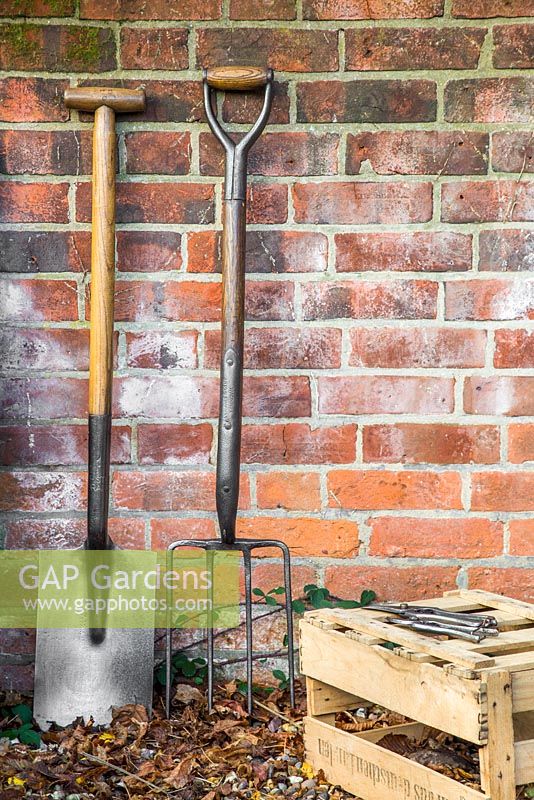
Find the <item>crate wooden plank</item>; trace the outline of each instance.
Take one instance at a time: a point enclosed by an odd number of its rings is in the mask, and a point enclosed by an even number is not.
[[[500,633],[497,637],[488,637],[484,639],[479,643],[464,642],[465,649],[475,653],[490,653],[494,656],[514,651],[518,652],[522,650],[531,653],[534,651],[534,626]]]
[[[396,735],[403,734],[413,738],[420,738],[429,727],[416,722],[411,722],[392,726],[385,728],[377,728],[366,731],[358,732],[355,735],[368,741],[376,743],[380,741],[385,736],[389,734],[394,734]]]
[[[486,674],[488,711],[488,740],[486,745],[479,750],[481,779],[481,785],[484,792],[494,800],[510,800],[515,797],[515,789],[516,783],[514,737],[512,714],[512,689],[509,672],[503,670]]]
[[[515,754],[516,774],[516,784],[521,785],[534,782],[534,740],[527,740],[525,741],[517,742],[514,747]]]
[[[301,621],[301,671],[308,676],[358,696],[363,696],[376,703],[430,726],[435,727],[476,743],[485,740],[484,728],[485,706],[480,691],[481,681],[464,679],[447,673],[441,668],[432,664],[414,662],[400,657],[388,649],[378,646],[367,646],[336,631],[324,631],[308,623],[305,619]]]
[[[534,740],[534,712],[533,710],[520,713],[514,713],[513,720],[514,730],[514,734],[516,742],[527,740]]]
[[[514,713],[519,713],[534,710],[534,670],[525,670],[511,673],[511,677],[513,701],[513,709]]]
[[[355,696],[338,688],[316,680],[306,677],[306,683],[308,707],[310,713],[315,716],[326,714],[359,707],[365,707],[371,705],[369,701]]]
[[[305,735],[308,759],[316,770],[322,769],[327,779],[360,797],[372,798],[376,800],[406,800],[410,798],[439,798],[443,800],[483,800],[483,794],[430,769],[389,751],[358,735],[347,733],[307,716],[305,720]]]
[[[499,610],[517,614],[522,616],[527,620],[534,621],[534,605],[529,603],[511,598],[505,596],[476,589],[468,590],[460,589],[457,596],[467,601],[478,602],[485,605]]]

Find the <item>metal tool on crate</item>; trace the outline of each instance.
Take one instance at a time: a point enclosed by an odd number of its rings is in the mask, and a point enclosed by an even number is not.
[[[393,604],[381,604],[375,603],[367,606],[367,609],[395,614],[396,616],[386,618],[386,622],[422,632],[441,634],[474,642],[479,642],[488,636],[498,636],[498,621],[491,615],[476,615],[468,613],[447,611],[434,607],[416,606],[405,603]]]
[[[250,714],[252,708],[253,646],[252,621],[251,554],[255,548],[277,547],[283,554],[288,644],[288,672],[291,703],[294,704],[294,658],[290,560],[289,549],[283,542],[269,539],[236,539],[236,520],[239,490],[242,408],[245,270],[247,156],[250,149],[265,127],[270,113],[273,90],[273,71],[251,67],[230,66],[204,70],[203,86],[205,111],[211,130],[225,150],[225,179],[222,215],[223,219],[222,244],[222,327],[218,445],[216,472],[216,505],[221,539],[203,540],[187,539],[173,542],[168,546],[171,551],[181,547],[198,547],[209,552],[231,550],[242,552],[244,569],[247,681],[247,706]],[[214,90],[243,91],[263,88],[264,92],[263,106],[255,123],[239,142],[235,143],[221,126],[213,106]],[[213,698],[214,632],[211,626],[207,632],[208,705],[211,710]],[[170,712],[172,641],[170,627],[166,636],[166,711]]]
[[[115,267],[115,189],[116,155],[115,112],[141,112],[145,106],[144,91],[98,87],[78,87],[65,90],[65,102],[68,107],[95,113],[93,145],[91,295],[89,393],[89,445],[87,538],[83,548],[91,550],[112,550],[116,548],[108,533],[108,522],[113,352],[113,302]],[[65,726],[78,717],[92,718],[97,725],[111,721],[112,707],[132,703],[144,704],[149,711],[152,704],[154,642],[154,629],[77,628],[73,629],[38,629],[36,642],[34,716],[40,727],[46,730],[52,722]]]

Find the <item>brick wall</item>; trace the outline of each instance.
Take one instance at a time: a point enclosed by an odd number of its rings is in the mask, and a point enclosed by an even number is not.
[[[272,65],[278,78],[270,128],[250,154],[245,409],[241,534],[282,537],[293,548],[295,588],[314,580],[347,597],[371,587],[383,598],[426,596],[459,586],[482,587],[534,600],[531,557],[534,552],[534,333],[528,319],[534,315],[534,256],[531,110],[534,92],[525,69],[533,63],[532,0],[126,0],[2,0],[0,11],[0,223],[3,404],[1,495],[4,547],[75,546],[84,536],[88,340],[86,294],[90,261],[91,116],[69,113],[61,103],[64,87],[81,82],[145,87],[147,113],[119,119],[117,343],[112,534],[122,546],[163,547],[175,537],[214,535],[214,426],[217,412],[220,284],[218,274],[222,157],[203,120],[199,66],[240,62]],[[233,95],[221,104],[223,117],[245,129],[258,112],[258,99]],[[255,582],[268,589],[280,582],[280,569],[266,559],[256,569]],[[31,650],[28,640],[11,633],[2,643],[3,652]]]

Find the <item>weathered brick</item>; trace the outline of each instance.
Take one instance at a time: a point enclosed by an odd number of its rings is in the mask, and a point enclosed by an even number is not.
[[[422,327],[405,329],[404,328],[356,328],[350,331],[351,351],[349,363],[353,366],[375,368],[458,368],[483,367],[485,362],[486,332],[479,330],[448,328],[432,328]]]
[[[198,332],[189,330],[175,331],[166,331],[153,330],[149,331],[126,332],[126,351],[127,365],[134,368],[151,369],[159,369],[196,368],[198,364],[197,351]]]
[[[212,185],[205,184],[118,182],[117,187],[117,222],[132,222],[203,224],[214,222],[214,189]],[[91,214],[91,183],[81,183],[77,186],[76,197],[76,212],[78,221],[90,222]],[[48,183],[46,189],[51,188]]]
[[[531,82],[523,76],[493,77],[473,79],[452,80],[445,85],[445,119],[449,122],[514,122],[527,123],[531,121],[532,105],[534,97],[534,88]]]
[[[152,549],[161,550],[166,549],[171,542],[189,538],[200,539],[216,538],[216,533],[214,520],[203,518],[173,518],[156,518],[152,519],[150,524],[151,534],[151,545]]]
[[[274,184],[254,183],[248,187],[247,194],[247,206],[246,215],[247,223],[252,224],[281,224],[287,221],[288,215],[288,187],[282,184]]]
[[[534,181],[523,182],[508,180],[497,181],[449,183],[442,184],[442,221],[455,223],[480,222],[534,221]]]
[[[224,96],[222,107],[222,121],[246,124],[254,124],[261,111],[263,100],[262,93],[227,92]],[[269,116],[268,124],[284,124],[290,122],[289,115],[290,102],[288,92],[288,84],[273,80],[273,97],[271,110]]]
[[[185,464],[205,464],[209,463],[213,432],[211,424],[204,423],[196,425],[143,424],[138,427],[138,442],[139,462],[145,464],[164,464],[168,465]]]
[[[5,130],[0,132],[0,172],[7,174],[21,174],[25,173],[43,175],[43,174],[70,175],[87,174],[91,172],[91,133],[87,131],[67,131]]]
[[[186,70],[189,64],[188,47],[188,36],[189,32],[187,28],[140,28],[122,27],[120,34],[120,40],[121,64],[124,69],[175,70]]]
[[[201,4],[194,0],[153,0],[148,4],[143,0],[110,0],[104,4],[99,0],[81,0],[80,7],[80,17],[91,19],[166,20],[189,20],[216,19],[220,17],[221,13],[222,0],[208,0]]]
[[[473,510],[504,511],[534,511],[534,472],[487,472],[485,473],[474,473],[472,477],[472,497],[471,506]]]
[[[292,20],[296,18],[296,7],[295,0],[230,0],[229,15],[230,19],[246,20],[263,19],[277,19]]]
[[[534,134],[526,131],[510,132],[495,132],[492,137],[492,165],[494,170],[504,172],[517,172],[522,174],[534,172]]]
[[[0,510],[5,511],[12,511],[40,513],[63,511],[79,511],[84,509],[86,494],[86,474],[70,472],[24,471],[0,472]]]
[[[127,172],[137,174],[158,174],[181,175],[186,174],[190,171],[191,153],[191,138],[189,132],[151,131],[137,131],[126,133],[124,138],[126,150],[126,166]]]
[[[527,23],[514,25],[496,25],[493,30],[493,40],[494,44],[493,57],[493,64],[494,68],[512,69],[523,68],[527,69],[534,67],[534,41],[532,25]]]
[[[327,266],[328,240],[326,236],[320,233],[299,231],[256,231],[252,230],[247,233],[246,250],[246,271],[250,273],[287,273],[324,272]],[[195,273],[221,272],[221,235],[214,231],[196,231],[188,234],[187,245],[188,271]]]
[[[480,243],[479,270],[498,271],[513,271],[534,270],[534,233],[530,230],[509,229],[495,230],[480,231]]]
[[[425,18],[439,17],[443,15],[444,0],[304,0],[303,11],[305,19],[322,20],[350,19]]]
[[[437,284],[429,281],[415,280],[395,280],[379,282],[363,281],[339,281],[332,282],[319,282],[302,284],[302,306],[304,319],[324,319],[357,318],[411,319],[432,318],[436,317]]]
[[[449,231],[416,232],[344,233],[335,235],[336,259],[336,271],[341,272],[378,271],[384,270],[433,272],[462,271],[470,269],[472,256],[472,237],[468,234],[461,234]]]
[[[534,551],[534,519],[519,519],[517,520],[511,520],[509,524],[510,532],[510,555],[531,556]]]
[[[514,17],[518,17],[529,15],[529,9],[532,16],[532,10],[524,0],[453,0],[452,5],[452,15],[457,17],[468,18]]]
[[[0,222],[6,223],[35,222],[47,222],[64,223],[68,222],[68,192],[69,184],[65,183],[52,184],[48,183],[26,183],[11,181],[1,181],[0,186]]]
[[[336,329],[250,328],[246,330],[245,343],[244,366],[248,369],[338,369],[341,365],[341,331]],[[219,331],[207,330],[205,336],[205,353],[204,366],[210,369],[219,369],[221,335]]]
[[[450,282],[446,285],[446,298],[445,309],[446,319],[464,319],[499,320],[531,318],[534,312],[534,282],[505,279],[487,279],[481,280]]]
[[[430,183],[393,182],[387,183],[339,182],[333,183],[324,182],[320,183],[296,183],[292,188],[296,222],[316,224],[401,224],[430,221],[432,214],[432,187]]]
[[[0,427],[0,454],[2,465],[13,466],[43,465],[47,466],[60,465],[85,465],[88,459],[87,425],[58,425],[52,426],[21,425]],[[130,462],[131,440],[131,429],[126,426],[113,426],[111,455],[112,463],[123,464]]]
[[[336,426],[323,426],[312,429],[308,423],[289,423],[285,424],[244,425],[243,429],[241,457],[244,463],[291,464],[300,464],[349,463],[355,460],[356,444],[356,425],[352,424]]]
[[[73,329],[52,329],[46,330],[34,328],[27,329],[19,328],[9,328],[4,325],[0,332],[0,351],[2,355],[2,366],[4,370],[43,370],[47,371],[64,370],[87,370],[89,363],[89,330]]]
[[[509,596],[532,603],[534,599],[534,585],[531,568],[515,568],[471,567],[468,571],[469,589],[479,589]]]
[[[508,428],[508,458],[511,463],[523,463],[529,461],[534,461],[534,424],[511,424]]]
[[[462,509],[461,492],[461,479],[459,473],[451,472],[362,470],[331,470],[328,475],[328,494],[330,507],[365,510]]]
[[[309,518],[290,519],[284,518],[255,517],[251,518],[244,517],[238,520],[238,532],[240,536],[263,539],[270,538],[282,540],[289,546],[291,554],[295,557],[308,558],[312,557],[351,558],[357,555],[359,550],[358,527],[355,522],[348,520],[336,520]],[[278,550],[257,550],[254,555],[266,554],[279,555]],[[268,589],[281,585],[284,581],[271,583]]]
[[[74,0],[3,0],[0,10],[0,16],[19,17],[62,17],[74,15],[75,5]]]
[[[265,133],[250,152],[248,160],[248,173],[270,176],[297,176],[332,175],[337,173],[337,156],[339,144],[339,136],[332,134],[318,134],[303,132],[281,133]],[[200,174],[211,175],[224,175],[224,153],[212,134],[206,133],[200,135]],[[235,139],[242,137],[231,137]]]
[[[534,332],[526,330],[508,330],[504,329],[495,331],[495,345],[494,366],[497,368],[530,368],[534,367]]]
[[[5,230],[0,232],[0,272],[30,273],[49,272],[73,272],[90,271],[90,233],[82,231],[71,232],[47,231],[23,231]]]
[[[348,29],[345,33],[346,49],[346,69],[362,71],[371,70],[428,70],[473,69],[477,67],[481,48],[486,32],[483,28],[407,28],[373,27],[369,28]]]
[[[370,521],[372,531],[369,550],[369,555],[399,558],[411,557],[420,558],[487,558],[500,555],[503,549],[503,523],[481,518],[467,518],[463,519],[449,518],[444,519],[381,517]]]
[[[452,379],[409,376],[341,376],[337,377],[321,377],[317,378],[319,397],[319,413],[330,414],[418,414],[423,415],[445,413],[451,413],[454,405],[454,383]]]
[[[85,519],[75,518],[59,518],[41,519],[24,518],[16,520],[10,520],[6,526],[6,536],[5,545],[6,549],[73,549],[82,545],[87,535],[87,525]]]
[[[470,132],[410,131],[379,131],[347,135],[347,147],[346,170],[348,174],[359,174],[363,165],[370,165],[374,172],[381,174],[434,174],[443,175],[483,174],[487,173],[489,136],[485,133]]]
[[[87,381],[75,378],[29,378],[0,379],[0,403],[3,410],[3,418],[7,420],[26,419],[38,420],[43,419],[84,418],[87,412]]]
[[[181,234],[169,231],[144,231],[117,231],[117,268],[124,272],[144,272],[151,273],[161,271],[180,270],[182,264],[181,249]]]
[[[390,425],[384,424],[365,426],[363,432],[363,460],[367,462],[455,464],[470,463],[496,463],[499,459],[499,429],[495,426],[484,426],[445,424],[425,424],[407,423]]]
[[[112,493],[115,508],[120,509],[159,511],[183,511],[196,510],[215,511],[215,472],[185,471],[166,471],[143,471],[116,472],[113,478]],[[240,508],[248,508],[250,503],[247,476],[242,474],[240,484]]]
[[[108,27],[91,27],[75,25],[64,25],[25,23],[0,24],[0,69],[7,70],[47,71],[100,72],[116,69],[114,33]]]
[[[250,52],[254,52],[255,64],[262,66],[269,66],[276,70],[286,72],[325,72],[338,70],[338,50],[337,45],[338,35],[336,31],[289,28],[277,28],[238,27],[232,26],[227,28],[210,28],[197,30],[197,64],[206,67],[218,66],[222,63],[247,63],[250,59]]]
[[[325,585],[333,595],[348,599],[359,599],[362,589],[369,589],[375,592],[380,601],[401,601],[421,599],[440,595],[444,592],[456,588],[457,567],[414,567],[400,568],[396,565],[391,567],[383,566],[344,566],[327,567],[325,574]]]
[[[320,478],[319,473],[279,472],[257,473],[256,483],[257,487],[256,491],[258,508],[267,509],[274,509],[278,508],[293,511],[319,511],[321,507]]]
[[[65,106],[63,100],[63,94],[68,85],[68,80],[49,80],[41,78],[30,78],[15,77],[0,79],[0,121],[13,122],[33,122],[66,121],[69,117],[69,111]]]
[[[403,80],[367,80],[347,81],[325,80],[301,82],[297,84],[297,122],[366,122],[370,123],[397,122],[415,122],[432,121],[436,119],[437,104],[435,83],[428,80]]]
[[[466,413],[490,415],[515,416],[534,415],[534,377],[519,377],[503,376],[483,377],[479,376],[466,378],[464,389],[464,406]]]
[[[77,285],[71,281],[30,280],[26,279],[20,280],[10,279],[2,281],[2,291],[0,297],[0,320],[4,322],[36,320],[51,321],[75,321],[78,317],[77,294]]]
[[[205,121],[202,97],[202,83],[197,80],[149,80],[140,78],[136,79],[114,79],[99,79],[98,84],[102,86],[136,89],[144,89],[146,98],[146,107],[143,113],[121,114],[120,118],[121,122],[125,121],[166,122],[192,122]],[[93,114],[80,112],[80,118],[84,121],[93,122]],[[94,85],[94,78],[80,81],[80,85]]]
[[[283,566],[280,562],[276,563],[261,563],[253,567],[252,574],[252,586],[261,588],[266,592],[277,586],[283,586],[284,581]],[[292,592],[293,598],[303,597],[304,593],[304,586],[311,583],[318,583],[317,573],[315,567],[300,565],[292,565]],[[268,538],[277,537],[280,529],[278,526],[281,521],[277,519],[272,528],[268,533]],[[257,531],[257,520],[254,536],[257,537],[263,530]],[[289,520],[292,524],[295,520]]]

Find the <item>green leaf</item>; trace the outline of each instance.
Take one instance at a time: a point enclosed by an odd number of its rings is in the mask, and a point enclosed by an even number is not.
[[[524,787],[524,792],[527,798],[534,798],[534,783],[528,785]]]
[[[301,600],[297,599],[292,601],[292,609],[294,613],[299,614],[303,614],[306,609],[305,603]]]
[[[21,721],[21,723],[31,723],[32,719],[32,710],[28,705],[24,704],[19,704],[11,708],[11,713],[16,714]]]
[[[273,677],[280,681],[284,681],[287,680],[287,677],[283,671],[278,669],[275,669],[272,671]]]
[[[31,746],[40,747],[41,743],[41,738],[38,732],[34,730],[30,729],[21,732],[19,738],[22,743],[26,744]]]
[[[376,597],[376,593],[371,590],[363,590],[360,597],[360,604],[363,606],[367,605],[375,601]]]
[[[264,597],[265,595],[265,593],[259,588],[254,588],[251,593],[257,596]]]
[[[340,600],[336,602],[337,607],[348,609],[361,607],[361,603],[357,601],[349,600]]]
[[[196,676],[198,677],[195,677],[193,682],[197,685],[201,685],[203,682],[203,678],[199,677],[201,676]]]
[[[281,595],[285,594],[285,588],[283,587],[279,587],[272,589],[268,594],[272,595],[273,594],[277,595]]]
[[[161,684],[159,685],[165,686],[166,684],[166,670],[165,665],[161,666],[156,670],[155,675],[156,680]],[[171,677],[172,675],[173,669],[172,671],[171,669]]]
[[[307,595],[311,592],[318,589],[318,586],[314,584],[308,584],[304,586],[304,593]]]
[[[196,674],[197,670],[195,664],[189,661],[182,666],[182,672],[185,677],[191,678]]]
[[[2,737],[11,739],[18,738],[19,733],[19,729],[10,728],[12,729],[7,729],[1,732]]]
[[[270,596],[266,596],[265,599],[265,603],[270,606],[278,606],[279,604],[277,600],[274,597]]]
[[[320,595],[314,595],[310,600],[311,604],[314,609],[331,608],[334,604]]]

